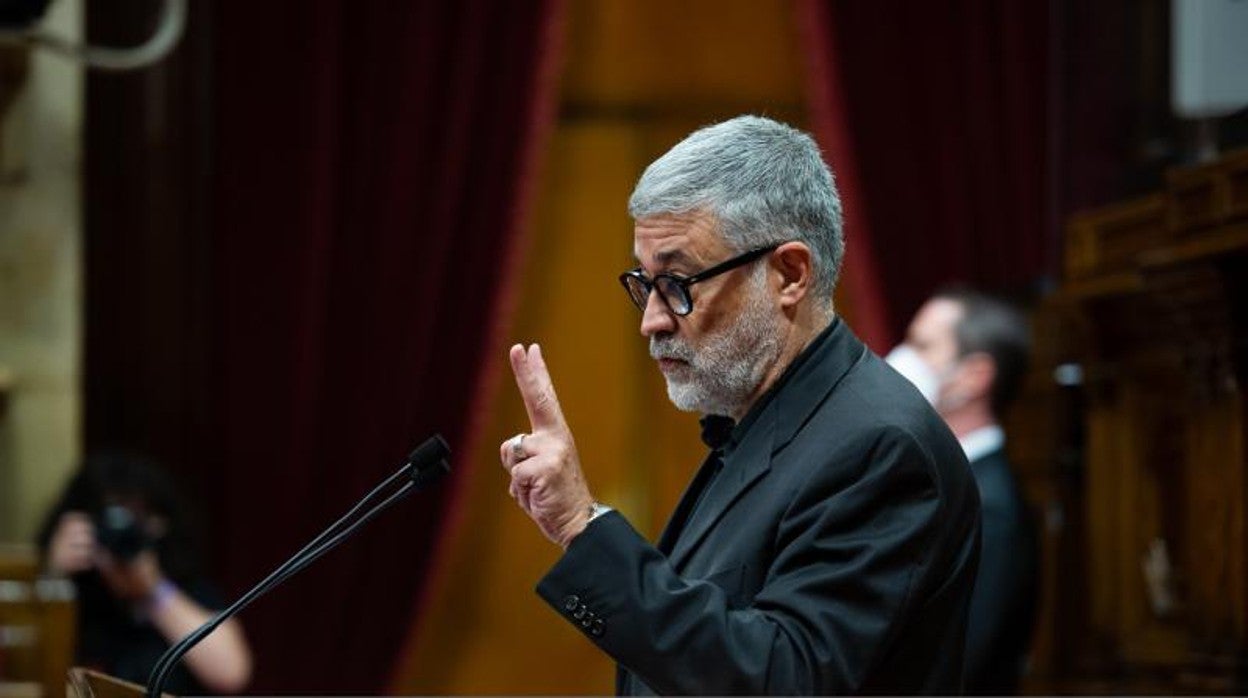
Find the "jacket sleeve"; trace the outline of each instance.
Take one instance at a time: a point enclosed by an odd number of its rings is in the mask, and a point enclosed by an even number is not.
[[[845,468],[817,467],[797,490],[776,529],[775,550],[762,587],[749,606],[733,609],[725,593],[714,583],[680,576],[664,556],[614,511],[598,519],[571,543],[564,556],[538,584],[538,594],[581,629],[606,652],[660,694],[745,694],[851,692],[857,690],[915,600],[919,574],[933,554],[932,538],[941,514],[940,499],[926,452],[904,432],[885,433],[866,453],[866,462],[847,465],[861,474],[846,483]]]

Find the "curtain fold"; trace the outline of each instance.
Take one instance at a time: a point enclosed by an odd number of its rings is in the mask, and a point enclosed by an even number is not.
[[[842,201],[846,251],[842,266],[840,287],[850,295],[853,327],[861,339],[876,352],[884,354],[895,337],[892,333],[888,307],[882,289],[881,269],[878,263],[871,234],[853,136],[850,130],[836,36],[829,29],[834,21],[834,8],[820,0],[798,0],[795,7],[806,70],[807,99],[812,130],[835,174],[837,187]]]
[[[860,197],[847,200],[850,265],[864,262],[852,256],[864,228],[868,233],[874,285],[855,279],[853,267],[846,268],[845,280],[857,307],[867,300],[887,321],[884,344],[871,343],[877,351],[900,339],[906,323],[924,299],[941,285],[958,281],[1007,292],[1022,292],[1056,272],[1049,241],[1057,234],[1050,207],[1050,76],[1049,66],[1050,2],[1004,3],[993,0],[955,0],[933,3],[798,0],[797,7],[806,35],[813,127],[836,165],[847,149],[855,165]],[[854,219],[856,202],[866,219]]]
[[[494,336],[529,194],[537,139],[552,118],[553,91],[540,88],[559,1],[502,5],[482,0],[354,3],[343,0],[312,0],[299,7],[222,3],[216,19],[216,250],[222,434],[221,485],[209,502],[223,528],[217,538],[230,587],[242,589],[389,473],[414,444],[432,432],[443,432],[457,455],[470,452],[472,409],[495,358],[482,355]],[[383,689],[409,630],[452,494],[467,461],[454,457],[451,483],[400,505],[249,613],[245,619],[259,659],[254,692],[374,693]]]

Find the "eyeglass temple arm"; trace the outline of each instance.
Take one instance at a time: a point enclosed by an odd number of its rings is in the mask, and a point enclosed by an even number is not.
[[[696,283],[724,272],[728,270],[748,263],[777,248],[779,243],[756,249],[721,263],[682,280],[684,287]]]

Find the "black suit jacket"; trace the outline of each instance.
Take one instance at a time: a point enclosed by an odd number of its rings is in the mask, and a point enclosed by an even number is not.
[[[915,389],[858,341],[843,322],[837,320],[806,350],[761,408],[680,532],[664,532],[662,550],[643,539],[618,512],[603,515],[572,541],[563,557],[538,584],[537,592],[618,661],[620,693],[737,694],[861,692],[904,693],[955,693],[961,689],[965,622],[978,557],[979,505],[975,485],[958,442]],[[679,521],[700,494],[690,487],[673,520]]]
[[[1028,650],[1035,621],[1039,549],[1034,524],[1003,450],[997,450],[974,461],[971,465],[979,489],[983,511],[981,559],[971,603],[967,634],[965,688],[969,694],[1004,695],[1016,693]]]

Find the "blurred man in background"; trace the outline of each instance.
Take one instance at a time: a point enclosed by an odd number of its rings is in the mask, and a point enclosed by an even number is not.
[[[1027,654],[1035,617],[1038,568],[1038,551],[1033,522],[1004,450],[1005,436],[999,420],[1019,390],[1026,368],[1029,346],[1028,323],[1021,313],[1006,303],[968,289],[953,289],[936,294],[921,307],[909,326],[904,343],[888,355],[888,362],[913,382],[948,424],[964,449],[979,489],[983,515],[981,556],[967,631],[966,692],[998,695],[1016,692]]]

